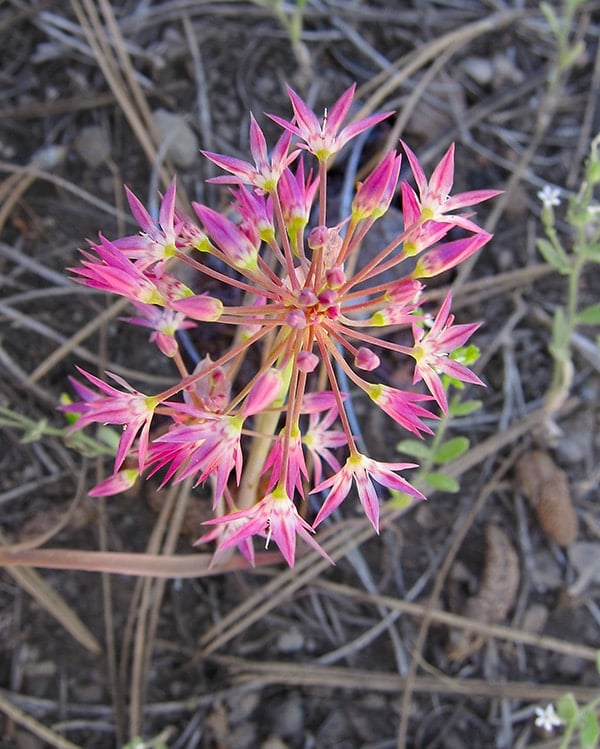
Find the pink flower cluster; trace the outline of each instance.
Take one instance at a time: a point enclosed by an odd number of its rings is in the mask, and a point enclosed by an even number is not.
[[[435,416],[423,404],[434,400],[443,412],[448,407],[440,376],[443,372],[465,382],[479,383],[479,378],[450,356],[478,328],[476,324],[454,325],[449,294],[432,324],[418,307],[424,280],[454,267],[482,247],[491,238],[466,215],[453,212],[498,194],[488,189],[451,196],[454,147],[450,147],[428,180],[414,153],[402,143],[417,189],[402,181],[399,187],[405,229],[362,266],[357,260],[363,238],[379,218],[385,214],[398,190],[401,154],[389,152],[356,189],[349,214],[341,223],[330,223],[327,214],[327,168],[332,157],[351,139],[391,114],[377,114],[343,127],[355,92],[351,86],[321,120],[291,89],[292,120],[271,117],[284,131],[271,152],[256,119],[250,118],[250,146],[253,163],[213,153],[203,154],[227,173],[211,181],[231,184],[237,222],[204,205],[192,204],[199,223],[177,210],[174,181],[164,195],[156,221],[129,190],[129,206],[142,231],[110,242],[103,236],[83,254],[82,266],[72,269],[78,282],[128,298],[137,310],[129,322],[152,329],[151,341],[179,368],[177,382],[163,392],[147,395],[111,373],[112,386],[80,369],[87,382],[73,381],[80,400],[63,408],[78,415],[74,429],[96,422],[123,426],[112,475],[92,490],[92,496],[115,494],[133,483],[140,473],[159,474],[163,483],[191,478],[197,483],[211,480],[215,517],[202,541],[216,540],[216,557],[235,545],[252,563],[254,535],[274,539],[288,564],[294,563],[297,536],[325,555],[312,536],[313,530],[340,505],[354,487],[367,517],[378,531],[379,501],[375,483],[417,497],[423,496],[399,474],[413,464],[379,462],[359,452],[335,371],[341,367],[353,385],[398,423],[417,436],[432,431],[424,420]],[[190,372],[179,347],[178,333],[201,322],[233,331],[217,360],[207,356]],[[414,381],[423,381],[430,394],[407,392],[380,381],[380,355],[384,350],[414,359]],[[252,453],[264,450],[260,495],[245,493],[244,472],[252,469]],[[234,289],[242,305],[229,307],[221,298],[202,292],[204,278]],[[185,285],[175,274],[184,263],[197,271],[198,292]],[[413,346],[401,345],[389,334],[400,326],[412,330]],[[304,503],[309,493],[322,499],[312,526]],[[452,228],[460,227],[465,238],[445,240]],[[382,274],[398,268],[398,280],[386,283]],[[125,467],[125,459],[134,455],[136,467]],[[160,417],[161,430],[152,432],[156,417]],[[307,173],[305,158],[316,162]]]

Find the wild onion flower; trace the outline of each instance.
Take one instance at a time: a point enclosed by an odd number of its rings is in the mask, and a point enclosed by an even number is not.
[[[253,163],[214,153],[204,154],[227,173],[211,181],[231,184],[237,220],[194,202],[195,220],[177,211],[175,182],[166,190],[156,222],[130,191],[128,201],[142,232],[112,241],[103,238],[83,253],[82,267],[73,269],[77,282],[125,296],[138,310],[130,322],[152,328],[151,342],[175,362],[179,373],[171,387],[148,397],[113,375],[121,391],[82,371],[97,391],[82,383],[75,384],[82,401],[64,408],[80,416],[73,428],[105,422],[124,426],[112,475],[91,491],[96,495],[116,493],[139,473],[160,474],[162,484],[187,478],[210,483],[216,517],[200,541],[217,541],[216,559],[234,545],[253,563],[252,536],[273,540],[290,566],[294,563],[297,536],[326,556],[312,536],[313,528],[331,514],[355,488],[366,515],[378,532],[380,499],[374,484],[422,497],[400,473],[414,465],[376,460],[359,452],[346,411],[347,394],[338,383],[337,371],[344,371],[349,382],[400,425],[418,436],[430,433],[431,404],[448,409],[440,379],[442,372],[472,384],[481,380],[450,356],[478,328],[476,324],[454,325],[449,294],[429,329],[422,307],[425,279],[456,266],[491,239],[468,215],[453,212],[494,196],[496,191],[483,190],[451,196],[455,152],[451,146],[428,180],[414,153],[402,143],[417,189],[404,181],[398,186],[402,153],[388,152],[356,189],[349,215],[338,223],[328,217],[328,163],[352,138],[391,115],[377,114],[344,126],[355,89],[351,86],[321,119],[290,89],[292,120],[271,116],[284,130],[271,153],[258,122],[251,116],[250,145]],[[198,324],[217,325],[225,344],[215,361],[206,356],[191,371],[178,347],[179,332]],[[389,207],[399,190],[405,229],[363,263],[360,258],[361,241]],[[401,390],[386,383],[380,361],[400,357],[414,361],[414,383],[423,380],[431,394]],[[183,263],[197,272],[194,289],[183,283],[177,274]],[[322,502],[311,527],[306,499],[309,493]],[[414,345],[409,347],[398,336],[398,328],[412,329]],[[128,453],[137,456],[138,469],[121,468]],[[455,226],[463,232],[463,238],[447,238]],[[389,271],[397,273],[397,280],[389,283]],[[158,416],[161,430],[151,431]],[[210,278],[211,295],[204,291]]]

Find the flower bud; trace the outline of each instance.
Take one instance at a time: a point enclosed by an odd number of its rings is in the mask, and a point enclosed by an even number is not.
[[[263,410],[269,406],[279,397],[283,383],[283,378],[280,371],[274,368],[270,368],[258,376],[247,397],[242,412],[244,417],[253,415]]]
[[[390,151],[359,187],[352,203],[352,216],[354,220],[360,220],[371,217],[378,218],[387,211],[395,190],[399,176],[401,157],[396,155],[396,151]]]
[[[286,324],[290,327],[296,329],[303,329],[306,327],[307,323],[306,317],[303,311],[299,309],[294,309],[287,315],[286,320]]]
[[[456,266],[478,250],[489,241],[491,235],[485,232],[467,238],[448,242],[435,247],[420,257],[412,274],[413,278],[426,278],[435,276]]]
[[[319,301],[315,293],[312,289],[308,288],[303,288],[300,292],[298,296],[298,300],[301,305],[306,306],[311,306],[315,305]]]
[[[304,372],[307,373],[313,372],[319,363],[319,358],[314,353],[307,351],[301,351],[296,358],[296,363],[299,369]]]
[[[223,312],[223,303],[218,299],[205,294],[201,294],[187,297],[171,302],[171,307],[191,318],[195,320],[211,322],[217,321]]]
[[[311,230],[308,236],[308,247],[314,251],[323,248],[329,240],[329,229],[325,226],[317,226]]]
[[[355,359],[355,366],[361,370],[372,371],[380,365],[380,359],[376,354],[366,347],[360,347],[357,351]]]
[[[341,266],[333,266],[326,271],[327,285],[332,289],[337,289],[341,287],[346,281],[346,276],[344,271]]]
[[[93,489],[89,491],[89,495],[93,497],[101,497],[110,496],[124,492],[131,488],[135,483],[139,475],[138,469],[134,468],[124,468],[96,485]]]

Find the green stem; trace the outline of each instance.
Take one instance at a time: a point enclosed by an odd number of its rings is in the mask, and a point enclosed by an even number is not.
[[[568,278],[567,300],[565,325],[566,329],[563,342],[553,341],[553,352],[554,362],[552,380],[546,396],[546,401],[552,411],[556,410],[568,394],[571,384],[573,368],[570,353],[570,339],[575,330],[577,323],[577,310],[579,289],[581,276],[586,260],[582,253],[577,253]]]
[[[450,418],[448,414],[442,413],[438,422],[436,428],[429,450],[428,456],[425,460],[419,467],[416,474],[415,481],[417,488],[421,481],[431,470],[434,466],[434,459],[439,447],[443,442],[444,437],[450,423]]]

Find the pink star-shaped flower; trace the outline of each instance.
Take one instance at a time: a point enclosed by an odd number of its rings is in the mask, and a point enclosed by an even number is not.
[[[462,346],[479,327],[480,323],[453,325],[454,316],[450,314],[452,295],[450,291],[444,301],[432,326],[429,330],[413,323],[414,347],[408,352],[415,358],[416,364],[413,382],[424,381],[444,413],[448,410],[447,397],[439,373],[444,373],[458,380],[474,384],[483,385],[479,377],[464,365],[452,359],[450,355],[454,350]]]

